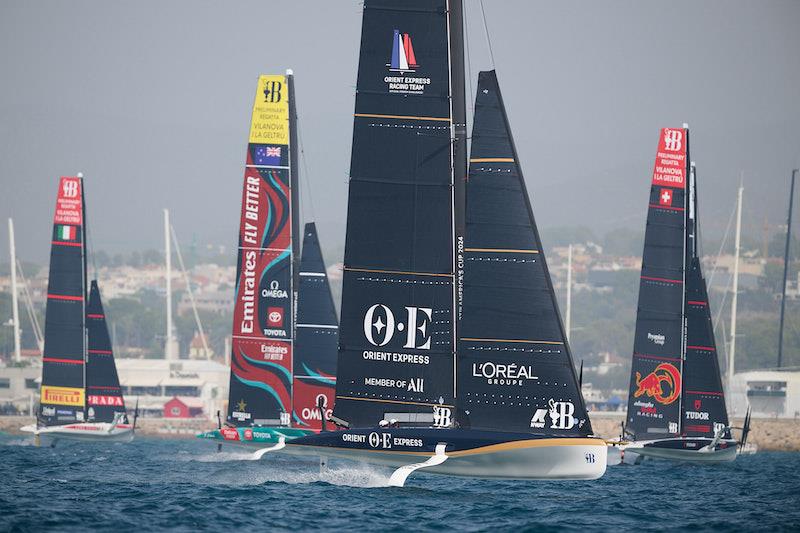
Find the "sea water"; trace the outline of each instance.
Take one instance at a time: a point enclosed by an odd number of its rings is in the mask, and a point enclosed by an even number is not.
[[[404,488],[387,487],[391,469],[333,460],[321,474],[318,462],[272,454],[252,462],[250,451],[227,447],[217,454],[215,444],[205,441],[138,438],[131,444],[60,443],[54,448],[33,447],[32,439],[0,434],[0,531],[84,530],[127,531],[158,530],[306,530],[417,531],[451,529],[467,531],[513,530],[546,531],[657,531],[800,530],[800,453],[763,452],[721,465],[689,465],[651,459],[640,465],[610,467],[600,480],[534,482],[477,480],[418,473],[412,474]]]

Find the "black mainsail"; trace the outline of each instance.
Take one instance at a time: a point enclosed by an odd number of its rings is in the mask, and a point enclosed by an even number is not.
[[[87,419],[92,422],[113,422],[118,413],[124,414],[126,410],[115,362],[104,310],[97,281],[92,279],[86,312],[87,344],[86,387]]]
[[[382,419],[394,418],[401,423],[432,422],[432,408],[437,405],[453,407],[455,382],[454,247],[458,237],[453,204],[463,181],[452,179],[459,166],[456,150],[464,140],[452,142],[454,108],[463,107],[463,89],[456,95],[451,90],[451,56],[449,43],[448,4],[447,0],[367,0],[364,6],[352,145],[335,413],[354,427],[372,426]],[[462,65],[452,71],[464,73]]]
[[[315,223],[306,223],[299,272],[294,369],[293,398],[293,422],[296,427],[317,430],[322,430],[322,418],[318,408],[321,399],[328,415],[334,404],[336,377],[336,358],[338,342],[338,321]]]
[[[471,428],[564,435],[590,435],[592,430],[579,386],[552,284],[495,72],[479,73],[466,196],[466,228],[464,302],[462,329],[458,355],[459,409],[462,425],[468,422]]]
[[[726,428],[729,424],[714,335],[712,318],[708,296],[706,282],[703,276],[698,249],[698,214],[697,175],[696,168],[692,165],[689,177],[688,250],[689,259],[686,277],[685,311],[686,315],[686,343],[683,370],[681,412],[681,431],[683,435],[694,437],[699,436],[713,438],[721,428]]]
[[[679,434],[681,406],[681,394],[685,345],[685,290],[687,251],[687,223],[688,129],[664,128],[661,132],[651,187],[645,235],[635,332],[627,415],[627,430],[639,440],[672,436]]]
[[[51,426],[85,420],[85,355],[86,351],[85,318],[86,271],[84,230],[85,214],[83,187],[83,179],[79,177],[61,177],[59,186],[52,234],[46,312],[40,406],[38,420],[38,425]]]

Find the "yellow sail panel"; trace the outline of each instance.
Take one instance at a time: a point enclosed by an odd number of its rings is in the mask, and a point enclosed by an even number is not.
[[[44,404],[56,405],[77,406],[83,407],[85,402],[84,398],[85,390],[82,388],[62,387],[42,385],[41,390],[41,403]]]
[[[249,143],[289,145],[289,98],[288,87],[285,75],[261,75],[259,79],[253,109],[249,140]]]

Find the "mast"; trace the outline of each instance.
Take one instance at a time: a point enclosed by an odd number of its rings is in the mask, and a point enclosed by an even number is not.
[[[10,264],[11,281],[12,303],[13,330],[14,340],[14,348],[15,360],[17,363],[21,362],[21,347],[19,314],[18,295],[16,273],[15,235],[14,235],[13,218],[8,218],[9,242]]]
[[[172,352],[173,344],[173,329],[172,306],[171,263],[171,246],[169,209],[163,209],[164,219],[165,264],[166,290],[166,325],[165,348],[165,360],[171,360],[175,357]]]
[[[299,218],[300,214],[299,203],[300,192],[299,183],[299,166],[298,162],[299,148],[297,140],[297,110],[295,98],[294,78],[292,69],[287,69],[286,74],[289,103],[289,160],[290,186],[293,193],[291,197],[291,220],[292,284],[293,301],[296,305],[299,278],[302,234],[299,230],[300,226]],[[295,304],[294,315],[297,312]]]
[[[737,211],[735,241],[734,264],[730,326],[730,344],[727,376],[728,394],[732,395],[732,385],[735,369],[736,320],[738,295],[738,281],[740,246],[741,220],[743,190],[743,186],[740,184],[737,195]]]
[[[466,104],[463,23],[463,0],[448,0],[448,26],[450,77],[452,157],[453,203],[452,209],[453,223],[453,271],[455,275],[453,322],[453,332],[454,346],[458,346],[460,326],[463,312],[464,249],[465,229],[465,194],[468,171],[467,156]],[[454,397],[457,390],[456,364],[454,360]],[[453,355],[457,360],[457,348]]]
[[[781,308],[779,332],[778,357],[777,368],[782,366],[783,336],[785,313],[785,306],[786,288],[789,265],[789,258],[791,234],[791,227],[793,203],[793,196],[795,185],[795,180],[798,169],[793,169],[792,172],[788,214],[784,261],[784,269],[782,287]]]
[[[571,323],[571,299],[572,277],[572,256],[573,248],[572,244],[569,244],[568,249],[567,283],[567,305],[566,312],[565,329],[567,341],[570,341]]]

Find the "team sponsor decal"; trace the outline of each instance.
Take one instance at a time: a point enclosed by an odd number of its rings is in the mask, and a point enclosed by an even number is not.
[[[709,412],[701,411],[702,407],[702,399],[695,399],[693,402],[693,406],[694,410],[692,411],[686,410],[685,415],[687,420],[709,420]]]
[[[383,78],[389,92],[404,94],[424,94],[425,87],[431,84],[431,79],[423,76],[411,76],[407,74],[415,74],[420,65],[417,63],[411,35],[394,28],[393,32],[390,61],[385,65],[390,73]]]
[[[652,182],[654,185],[681,188],[685,188],[686,182],[686,129],[663,128],[661,132],[654,169]]]
[[[51,417],[56,416],[56,410],[54,407],[42,406],[42,410],[41,411],[43,416]]]
[[[289,98],[286,77],[281,75],[265,75],[259,77],[258,86],[254,103],[249,139],[249,143],[289,145]]]
[[[240,399],[236,405],[236,409],[232,411],[231,416],[235,419],[241,422],[251,419],[252,415],[247,410],[247,404],[244,399]]]
[[[243,434],[244,440],[248,440],[249,441],[253,440],[253,433],[252,429],[248,428],[244,429]]]
[[[395,388],[411,392],[415,392],[419,393],[424,392],[424,378],[395,379],[391,378],[365,377],[363,382],[366,386],[390,388],[394,389]]]
[[[88,405],[109,406],[113,406],[124,407],[123,399],[121,396],[101,395],[88,395]]]
[[[240,440],[238,431],[234,428],[229,428],[225,427],[220,429],[220,432],[224,440],[229,440],[236,441]]]
[[[314,383],[310,383],[303,379],[295,379],[293,387],[294,426],[310,429],[319,430],[322,428],[322,417],[329,419],[333,412],[334,386],[322,386]],[[322,403],[322,413],[319,408],[320,400]]]
[[[637,398],[644,395],[653,399],[657,402],[663,405],[668,405],[672,403],[680,396],[681,388],[681,378],[680,373],[676,367],[669,363],[662,363],[657,366],[653,372],[642,377],[640,372],[636,372],[636,384],[637,388],[634,393],[634,397]]]
[[[575,412],[575,407],[573,403],[569,401],[556,401],[551,398],[548,402],[548,409],[538,408],[531,419],[530,426],[532,428],[540,429],[545,428],[548,421],[549,414],[549,429],[567,430],[571,429],[577,422],[581,427],[584,421],[579,421],[573,416]]]
[[[406,306],[404,321],[397,321],[394,312],[387,306],[383,304],[374,304],[366,310],[363,322],[363,330],[366,340],[374,346],[381,347],[390,344],[396,333],[405,334],[404,348],[424,350],[429,350],[431,346],[431,325],[433,312],[431,308],[427,308],[411,306]]]
[[[376,432],[372,432],[368,434],[355,434],[354,433],[342,433],[342,441],[346,443],[365,444],[372,448],[390,449],[395,446],[404,447],[420,448],[424,446],[423,440],[419,438],[395,437],[390,433]]]
[[[273,328],[282,328],[283,324],[284,310],[280,307],[267,307],[267,323],[268,327]]]
[[[452,426],[452,412],[451,408],[437,405],[433,407],[433,420],[434,418],[433,426],[440,428],[446,428]]]
[[[82,224],[82,205],[81,180],[76,177],[61,177],[59,187],[54,218],[54,224],[61,225],[77,226]]]
[[[659,205],[667,207],[671,206],[673,198],[672,190],[668,188],[662,188],[659,195]]]
[[[533,374],[531,365],[519,365],[515,363],[505,364],[488,361],[486,362],[472,364],[472,375],[486,380],[487,384],[494,385],[509,385],[522,386],[529,380],[538,380],[537,376]]]
[[[661,334],[655,334],[648,332],[647,335],[647,340],[652,342],[657,345],[662,346],[665,344],[665,335]]]
[[[85,402],[84,397],[85,391],[81,388],[59,387],[54,386],[42,385],[41,390],[41,403],[48,404],[74,406],[83,406]]]

